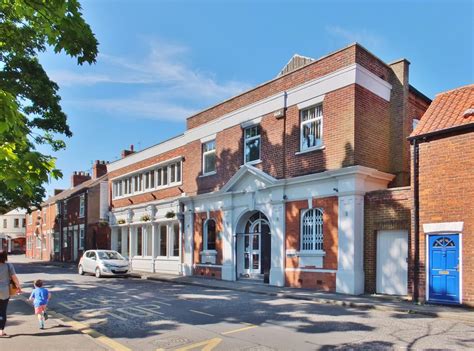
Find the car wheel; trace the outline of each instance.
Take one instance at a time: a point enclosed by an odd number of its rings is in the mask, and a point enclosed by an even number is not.
[[[79,275],[84,275],[84,271],[82,265],[79,265],[78,270]]]
[[[96,278],[101,278],[102,276],[101,272],[99,267],[97,267],[95,271],[95,274]]]

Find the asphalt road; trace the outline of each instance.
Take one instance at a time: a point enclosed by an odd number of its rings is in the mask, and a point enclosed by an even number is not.
[[[474,349],[474,325],[458,321],[394,312],[355,309],[241,292],[135,279],[111,278],[96,279],[92,276],[79,276],[75,269],[31,263],[13,255],[11,259],[23,284],[27,286],[35,279],[43,279],[53,295],[49,308],[85,324],[132,350],[275,350],[359,349],[374,349],[378,350],[398,348],[435,349]],[[65,349],[58,344],[58,350]]]

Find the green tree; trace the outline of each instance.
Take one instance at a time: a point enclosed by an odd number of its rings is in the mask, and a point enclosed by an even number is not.
[[[63,175],[55,166],[55,158],[37,151],[37,145],[45,145],[54,152],[66,147],[62,138],[72,136],[66,116],[61,107],[57,84],[49,79],[38,59],[38,54],[50,47],[57,53],[63,52],[76,59],[79,65],[86,63],[92,64],[96,60],[98,43],[88,24],[83,19],[79,2],[75,0],[0,0],[0,208],[39,206],[45,195],[44,183],[51,179],[57,179]]]

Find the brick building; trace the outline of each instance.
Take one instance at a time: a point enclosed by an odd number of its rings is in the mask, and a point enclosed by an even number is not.
[[[57,190],[54,196],[43,202],[41,210],[33,210],[27,221],[27,257],[45,260],[77,261],[85,250],[94,248],[105,249],[110,248],[110,229],[107,222],[109,206],[108,195],[107,168],[105,161],[96,161],[93,166],[93,172],[92,176],[84,172],[74,172],[71,178],[71,188],[64,190]]]
[[[0,251],[6,251],[9,253],[24,253],[26,248],[26,234],[25,236],[26,228],[26,219],[25,217],[26,211],[21,209],[15,209],[0,215]]]
[[[445,303],[462,303],[474,306],[474,226],[474,84],[437,95],[411,136],[414,167],[412,172],[414,201],[414,220],[412,242],[413,254],[413,279],[416,296],[421,300]]]
[[[388,205],[384,220],[364,223],[364,216],[374,216],[383,210],[373,204],[384,198],[396,206],[408,207],[406,189],[385,190],[410,185],[410,148],[407,140],[415,120],[419,120],[431,101],[409,84],[409,62],[404,59],[387,64],[359,45],[354,44],[316,60],[295,55],[276,78],[188,118],[186,131],[181,135],[141,151],[125,150],[121,159],[108,165],[111,208],[112,247],[130,256],[133,269],[191,275],[201,275],[228,280],[252,279],[278,286],[293,286],[355,294],[375,289],[377,278],[381,281],[381,293],[407,294],[407,269],[399,259],[386,262],[378,270],[373,264],[376,260],[379,231],[385,231],[381,252],[393,250],[392,241],[408,246],[409,210],[397,214]],[[382,278],[378,276],[387,267],[401,276]]]

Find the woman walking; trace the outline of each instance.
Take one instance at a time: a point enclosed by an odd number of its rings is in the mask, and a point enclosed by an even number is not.
[[[17,288],[17,293],[21,293],[20,283],[16,275],[15,269],[11,263],[7,263],[7,252],[3,251],[4,252],[0,252],[0,337],[6,337],[7,335],[4,331],[7,319],[7,308],[9,300],[10,295],[9,286],[11,280],[14,282]]]

